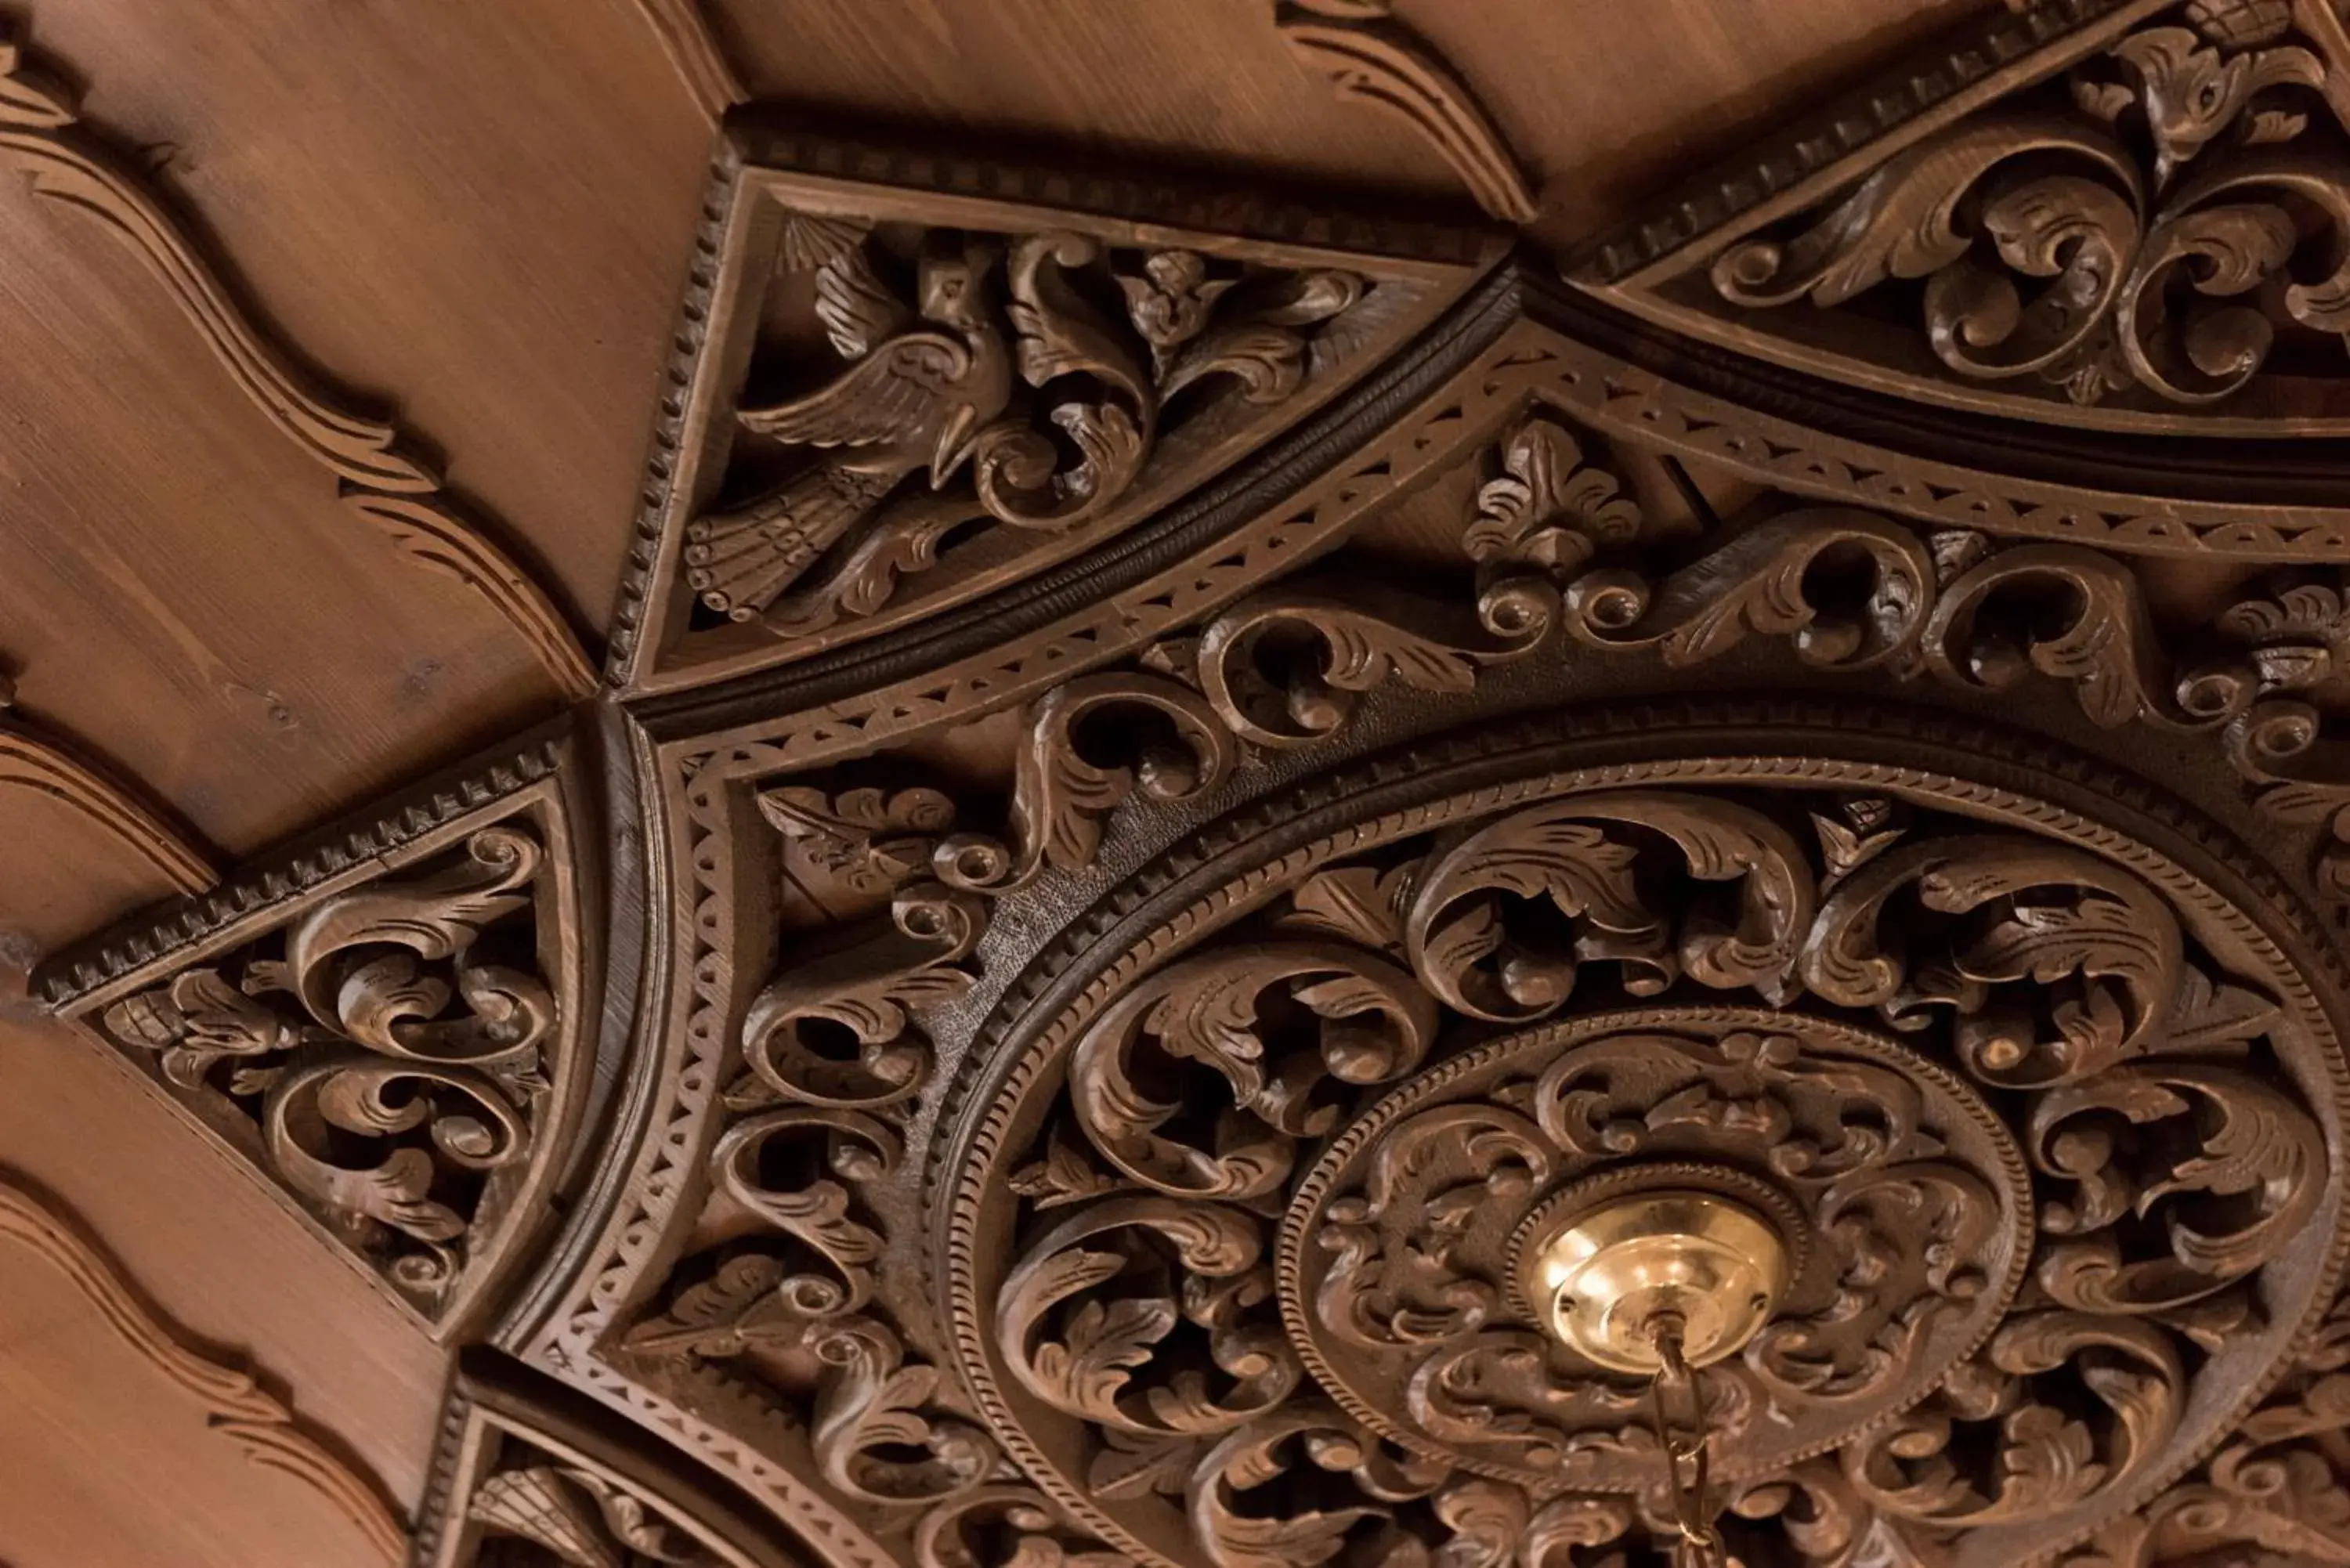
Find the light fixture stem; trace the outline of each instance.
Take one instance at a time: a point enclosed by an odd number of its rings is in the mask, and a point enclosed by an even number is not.
[[[1674,1552],[1674,1568],[1719,1568],[1721,1539],[1714,1526],[1710,1497],[1709,1434],[1702,1395],[1696,1374],[1682,1354],[1685,1325],[1677,1314],[1659,1314],[1651,1328],[1660,1366],[1651,1380],[1652,1416],[1659,1444],[1668,1469],[1668,1490],[1681,1539]],[[1668,1386],[1678,1390],[1688,1414],[1678,1433],[1668,1408]]]

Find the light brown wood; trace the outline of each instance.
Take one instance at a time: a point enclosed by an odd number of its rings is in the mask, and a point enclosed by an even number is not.
[[[264,1369],[265,1388],[290,1398],[304,1418],[403,1508],[418,1495],[445,1371],[443,1354],[197,1135],[122,1067],[55,1024],[27,1021],[20,1000],[0,1025],[0,1067],[17,1089],[0,1103],[0,1139],[11,1169],[67,1207],[159,1313],[198,1345]],[[0,1405],[0,1550],[9,1563],[103,1562],[135,1568],[167,1561],[247,1568],[335,1563],[371,1568],[384,1560],[361,1532],[293,1480],[256,1474],[232,1441],[206,1429],[203,1411],[130,1361],[78,1295],[12,1256],[6,1262],[11,1317],[0,1334],[0,1368],[11,1396]],[[98,1161],[92,1147],[100,1139],[140,1151],[135,1158]]]

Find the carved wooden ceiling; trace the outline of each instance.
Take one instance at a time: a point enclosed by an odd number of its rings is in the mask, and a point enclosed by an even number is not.
[[[1769,1323],[1700,1381],[1721,1555],[1748,1568],[2204,1568],[2350,1563],[2350,33],[2335,0],[1781,1],[1766,26],[1724,0],[1233,0],[1084,10],[1049,0],[518,0],[443,8],[83,2],[34,7],[0,63],[4,307],[0,955],[19,981],[0,1025],[0,1563],[899,1568],[1689,1568],[1645,1386],[1544,1334],[1526,1259],[1566,1216],[1667,1187],[1751,1212],[1793,1260]]]

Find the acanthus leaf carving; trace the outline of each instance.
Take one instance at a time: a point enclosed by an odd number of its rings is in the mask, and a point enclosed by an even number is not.
[[[476,829],[434,866],[411,877],[371,882],[316,902],[282,931],[217,963],[199,964],[109,1005],[99,1022],[119,1044],[154,1054],[161,1073],[193,1100],[250,1127],[267,1168],[422,1311],[438,1314],[455,1298],[471,1266],[473,1232],[508,1203],[504,1179],[534,1158],[537,1123],[551,1096],[549,1046],[558,1021],[553,991],[536,971],[536,948],[485,932],[534,924],[544,846],[525,826],[500,822]],[[532,970],[494,961],[508,950]]]
[[[1055,690],[1037,704],[1017,758],[1008,837],[959,832],[941,840],[933,854],[936,875],[951,888],[996,895],[1016,890],[1049,867],[1069,868],[1088,864],[1100,842],[1103,819],[1138,788],[1161,800],[1173,800],[1214,788],[1233,762],[1234,743],[1217,713],[1192,689],[1164,676],[1137,673],[1080,676]],[[1078,742],[1079,729],[1113,716],[1122,721],[1122,742],[1132,761],[1105,763],[1091,760]],[[1154,718],[1172,730],[1172,744],[1161,740],[1149,726]]]
[[[1443,602],[1370,584],[1295,584],[1253,597],[1210,621],[1199,642],[1195,663],[1203,692],[1226,728],[1244,741],[1276,748],[1302,745],[1329,736],[1346,723],[1359,695],[1388,680],[1426,692],[1460,693],[1474,690],[1478,668],[1532,653],[1555,621],[1557,597],[1533,578],[1517,578],[1487,589],[1477,621]],[[1509,638],[1497,641],[1487,633],[1503,626]]]
[[[1103,1157],[1129,1179],[1174,1197],[1242,1197],[1273,1190],[1291,1169],[1293,1142],[1327,1129],[1338,1112],[1320,1085],[1375,1083],[1411,1069],[1432,1040],[1436,1010],[1409,973],[1368,952],[1329,942],[1289,941],[1174,965],[1110,1009],[1087,1033],[1071,1060],[1074,1116]],[[1136,1071],[1135,1054],[1145,1048],[1165,1060],[1200,1062],[1223,1078],[1233,1114],[1215,1118],[1205,1147],[1170,1134],[1170,1125],[1186,1107],[1153,1097]],[[1302,1040],[1268,1039],[1258,1023],[1267,998],[1284,993],[1309,1022]]]
[[[803,469],[746,500],[702,514],[688,524],[684,576],[711,611],[798,638],[879,611],[894,597],[900,575],[935,566],[942,544],[970,524],[1063,533],[1102,515],[1141,481],[1169,423],[1220,420],[1222,402],[1265,410],[1288,401],[1315,372],[1315,329],[1349,313],[1376,285],[1345,270],[1259,267],[1217,272],[1201,254],[1177,247],[1145,250],[1129,268],[1098,238],[1066,228],[1001,236],[933,234],[910,258],[889,253],[869,223],[788,210],[784,219],[782,269],[813,277],[816,314],[845,366],[820,388],[776,402],[740,407],[735,417],[750,436],[811,454]],[[1093,302],[1102,289],[1122,296],[1123,319]],[[813,587],[798,586],[814,566],[835,562]],[[927,477],[922,492],[904,489],[917,473]],[[910,272],[910,293],[892,279]]]
[[[1775,1000],[1794,994],[1796,943],[1810,922],[1817,894],[1814,875],[1789,833],[1769,818],[1721,798],[1627,791],[1523,813],[1483,829],[1434,861],[1417,880],[1407,929],[1412,960],[1440,1000],[1475,1017],[1520,1022],[1543,1017],[1566,1002],[1581,963],[1596,960],[1623,961],[1633,994],[1654,994],[1684,972],[1710,986],[1755,985]],[[1700,912],[1683,918],[1677,934],[1641,902],[1633,880],[1635,850],[1599,824],[1636,826],[1664,836],[1680,849],[1691,874],[1704,881],[1737,881],[1742,888],[1737,922],[1728,927]],[[1511,936],[1502,898],[1547,899],[1562,915],[1587,922],[1568,946],[1523,942]]]

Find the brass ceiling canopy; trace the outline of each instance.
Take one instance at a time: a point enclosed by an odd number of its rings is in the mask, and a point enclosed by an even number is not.
[[[1689,1366],[1699,1368],[1734,1355],[1751,1341],[1773,1311],[1791,1276],[1791,1249],[1775,1227],[1746,1206],[1701,1191],[1669,1189],[1627,1195],[1573,1216],[1532,1251],[1526,1262],[1526,1292],[1541,1307],[1542,1326],[1589,1360],[1614,1370],[1650,1376],[1665,1369],[1664,1340],[1675,1341]]]

